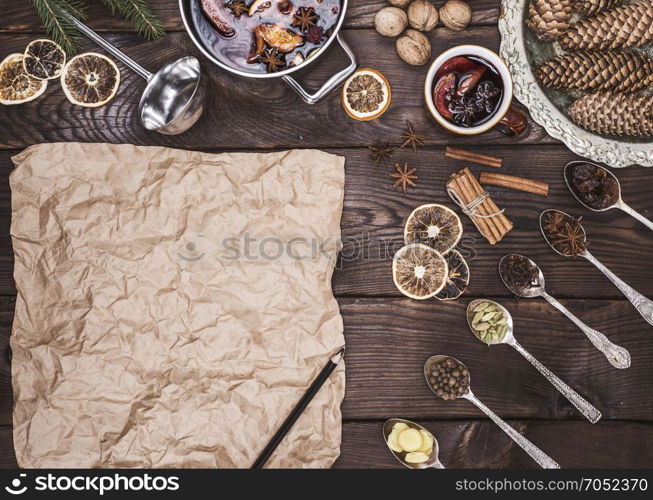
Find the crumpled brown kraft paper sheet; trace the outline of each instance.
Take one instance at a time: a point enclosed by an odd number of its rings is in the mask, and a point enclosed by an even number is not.
[[[19,466],[28,468],[125,467],[249,467],[332,354],[344,344],[342,320],[331,287],[343,200],[344,158],[310,149],[266,154],[207,154],[162,148],[125,145],[61,143],[33,146],[13,158],[16,168],[10,179],[12,194],[12,235],[18,296],[11,340],[14,398],[14,442]],[[341,405],[345,386],[344,365],[339,366],[268,462],[268,467],[328,467],[338,457],[341,437]],[[293,244],[280,256],[280,242]],[[243,241],[247,236],[258,241],[248,247]],[[258,245],[268,237],[262,252]]]

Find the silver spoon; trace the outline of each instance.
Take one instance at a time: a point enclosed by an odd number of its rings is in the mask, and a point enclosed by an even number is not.
[[[619,289],[634,306],[638,312],[648,323],[653,325],[653,301],[647,298],[624,282],[605,266],[586,249],[578,255],[584,258],[593,264]],[[540,216],[540,228],[546,242],[556,253],[565,257],[571,257],[564,254],[557,249],[555,247],[549,239],[544,228],[547,214],[557,212],[567,217],[571,218],[570,214],[554,209],[550,209],[542,212]],[[582,225],[578,224],[583,233],[583,240],[586,241],[586,233]]]
[[[85,35],[119,60],[146,80],[147,84],[139,104],[139,112],[142,124],[149,130],[158,132],[165,135],[174,135],[182,133],[189,129],[200,117],[203,111],[204,103],[204,90],[202,85],[200,65],[198,59],[192,56],[182,58],[167,64],[156,73],[151,73],[97,34],[72,15],[65,13],[63,14]]]
[[[408,420],[397,418],[393,418],[385,421],[383,428],[383,433],[384,439],[390,450],[397,460],[407,467],[413,469],[423,469],[430,468],[443,469],[445,468],[438,458],[439,452],[439,445],[434,435],[424,427],[418,424]],[[388,444],[388,437],[392,431],[393,428],[396,423],[403,423],[412,428],[428,433],[433,440],[433,448],[428,460],[422,463],[408,463],[402,458],[402,454],[394,451]]]
[[[469,327],[473,334],[477,338],[482,342],[489,345],[506,344],[511,346],[527,360],[586,418],[592,423],[598,422],[602,416],[600,411],[570,387],[542,364],[519,343],[514,336],[513,323],[512,317],[507,309],[498,303],[487,299],[478,299],[471,302],[467,308],[467,318]],[[484,302],[492,304],[501,311],[506,319],[507,331],[501,340],[495,341],[488,343],[479,338],[477,333],[471,324],[475,314],[474,310],[477,306]]]
[[[466,392],[457,397],[465,399],[471,402],[476,406],[498,426],[518,445],[543,468],[552,469],[558,469],[559,465],[529,440],[520,434],[480,401],[473,393],[470,386]],[[429,369],[433,363],[449,358],[462,365],[467,369],[464,364],[455,358],[448,356],[436,355],[431,357],[425,362],[424,369],[424,373],[427,384],[432,391],[437,395],[429,380]]]
[[[531,260],[519,254],[508,254],[503,257],[499,264],[499,273],[503,282],[510,291],[516,295],[525,298],[529,298],[542,297],[572,321],[588,338],[595,348],[602,352],[606,357],[610,364],[617,368],[622,369],[628,368],[631,363],[631,357],[628,351],[624,348],[610,342],[604,334],[589,327],[574,315],[554,298],[545,291],[545,283],[543,274],[540,268]],[[506,279],[504,265],[506,261],[511,255],[515,255],[526,260],[537,269],[538,276],[536,280],[529,288],[521,289],[514,288]]]
[[[648,227],[648,228],[653,230],[653,222],[648,219],[633,209],[623,201],[621,193],[621,186],[616,176],[606,168],[588,161],[572,161],[567,164],[564,169],[564,177],[568,188],[575,198],[587,209],[597,212],[601,212],[616,208],[621,210],[633,217]],[[618,199],[611,205],[605,208],[601,209],[594,208],[588,205],[578,196],[576,192],[570,184],[569,179],[569,171],[575,164],[589,164],[602,170],[616,181],[618,189]]]

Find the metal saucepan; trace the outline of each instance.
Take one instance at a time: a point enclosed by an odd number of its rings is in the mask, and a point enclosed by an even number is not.
[[[245,71],[231,66],[226,62],[218,58],[212,51],[207,48],[203,35],[197,27],[193,17],[192,10],[193,4],[200,0],[178,0],[182,19],[189,36],[202,53],[212,62],[221,68],[240,76],[259,79],[272,78],[280,78],[284,81],[308,104],[316,104],[338,88],[343,83],[356,71],[358,64],[355,56],[349,47],[342,38],[339,32],[343,24],[349,0],[341,0],[341,7],[337,23],[334,28],[333,34],[312,56],[296,66],[274,73],[261,73]],[[350,60],[350,65],[329,78],[317,91],[312,94],[308,92],[290,75],[295,72],[313,63],[321,56],[336,39]]]

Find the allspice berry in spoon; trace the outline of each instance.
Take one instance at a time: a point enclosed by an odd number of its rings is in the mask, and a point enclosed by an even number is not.
[[[438,9],[428,0],[414,0],[409,6],[407,10],[408,19],[411,27],[417,30],[425,32],[431,31],[438,24]]]
[[[468,4],[461,0],[448,0],[439,12],[440,19],[443,25],[454,31],[460,31],[470,24],[472,16],[472,11]]]
[[[431,46],[427,37],[420,32],[409,28],[402,36],[397,39],[396,44],[396,49],[398,54],[403,60],[409,64],[418,66],[426,64],[429,60],[431,55]]]
[[[391,37],[395,37],[402,33],[408,23],[408,18],[406,12],[399,8],[395,7],[385,7],[377,12],[375,19],[375,27],[378,33],[384,36]]]

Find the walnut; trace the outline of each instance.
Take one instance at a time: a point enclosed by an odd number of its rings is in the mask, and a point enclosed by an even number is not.
[[[378,33],[384,36],[391,37],[396,37],[404,30],[408,23],[408,18],[406,12],[396,7],[385,7],[378,11],[375,17],[375,27]]]
[[[468,4],[461,0],[448,0],[440,10],[440,19],[445,26],[450,29],[456,31],[460,31],[466,27],[470,23],[472,15],[472,11]]]
[[[414,0],[409,6],[407,10],[409,23],[411,27],[420,31],[430,31],[438,24],[438,12],[436,7],[428,0]]]
[[[427,37],[420,32],[409,28],[402,36],[397,39],[396,44],[396,49],[398,54],[403,60],[409,64],[418,66],[423,65],[430,59],[431,53],[431,46]]]
[[[413,0],[387,0],[389,1],[387,2],[396,7],[404,8],[408,6],[408,4]]]

